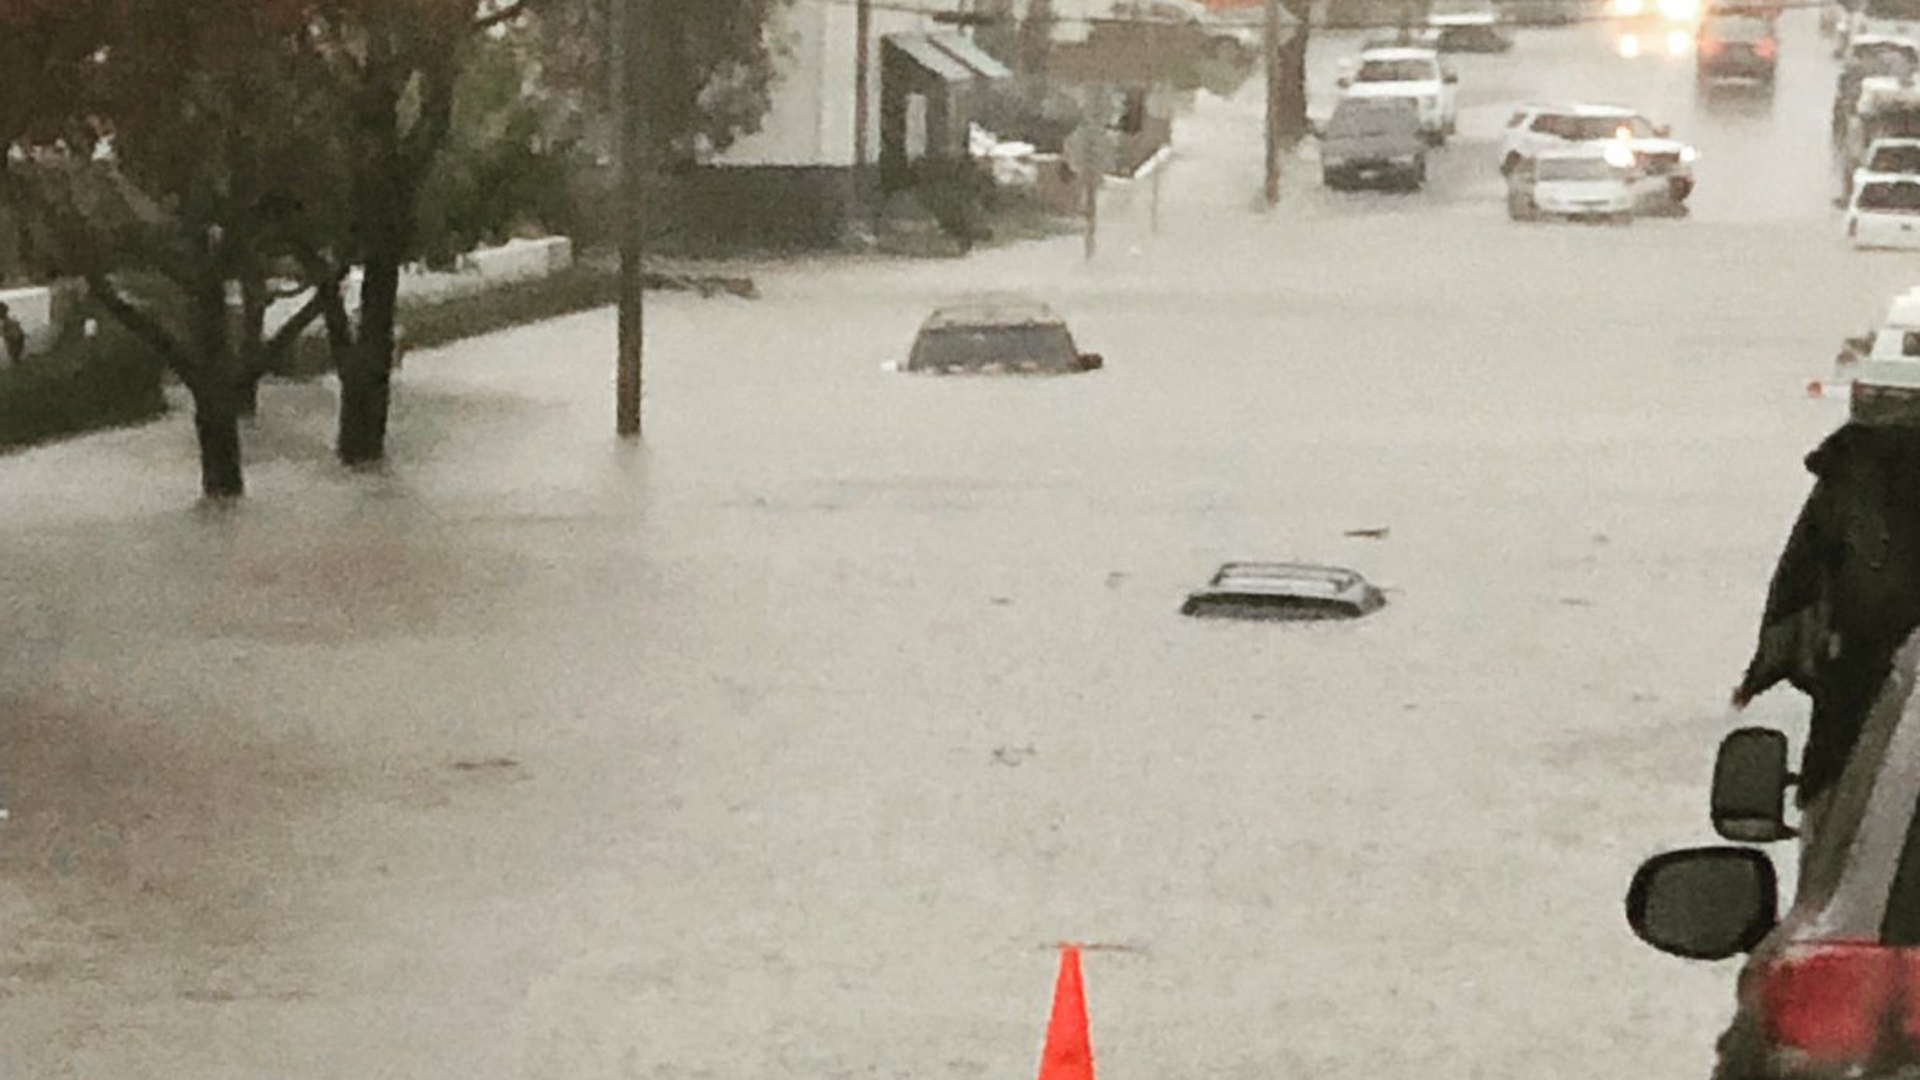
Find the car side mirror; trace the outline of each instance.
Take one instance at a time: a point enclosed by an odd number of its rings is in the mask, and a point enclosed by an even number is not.
[[[1643,863],[1634,876],[1626,900],[1627,921],[1637,937],[1658,950],[1688,959],[1721,960],[1753,950],[1778,922],[1778,878],[1771,860],[1762,852],[1740,847],[1701,847],[1661,854]]]
[[[1080,366],[1083,371],[1100,370],[1104,365],[1104,360],[1101,354],[1093,353],[1081,354],[1079,360]]]
[[[1451,85],[1460,83],[1459,76],[1455,73],[1448,73],[1443,76],[1444,83]]]
[[[1787,737],[1776,729],[1749,727],[1733,731],[1723,739],[1716,756],[1710,800],[1711,819],[1716,833],[1725,840],[1748,843],[1770,843],[1794,837],[1797,833],[1785,823],[1785,791],[1796,779],[1789,771]]]
[[[1342,89],[1348,88],[1352,85],[1352,81],[1351,77],[1343,75],[1338,78],[1337,82],[1337,86]]]

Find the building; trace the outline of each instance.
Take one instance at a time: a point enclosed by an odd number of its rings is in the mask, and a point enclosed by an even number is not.
[[[854,204],[856,156],[856,14],[852,0],[796,0],[782,9],[767,30],[778,56],[770,109],[758,128],[701,164],[680,196],[688,203],[676,208],[682,221],[697,222],[703,240],[720,245],[765,248],[815,247],[834,244],[844,236]],[[872,12],[865,166],[871,171],[887,161],[892,177],[910,177],[912,163],[923,157],[965,153],[967,132],[986,87],[1011,75],[958,33],[924,15],[877,4]]]

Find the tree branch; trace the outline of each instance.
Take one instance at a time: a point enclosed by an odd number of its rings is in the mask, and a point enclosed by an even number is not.
[[[537,0],[515,0],[506,6],[475,20],[474,29],[482,31],[513,21],[537,5]]]
[[[165,363],[192,389],[198,381],[199,370],[187,357],[187,353],[159,321],[122,296],[104,273],[94,272],[86,275],[85,280],[91,297],[127,329],[159,353]]]

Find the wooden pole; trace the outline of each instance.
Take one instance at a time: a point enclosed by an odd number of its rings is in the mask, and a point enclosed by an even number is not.
[[[856,32],[854,110],[855,141],[853,182],[856,219],[863,230],[872,231],[875,216],[869,171],[870,142],[869,137],[871,78],[870,74],[871,0],[857,0],[855,11]]]
[[[1280,0],[1265,0],[1266,108],[1264,201],[1268,209],[1277,206],[1280,196],[1280,170],[1281,166],[1280,139],[1281,76],[1280,67]]]
[[[643,218],[644,188],[643,81],[639,76],[642,27],[638,9],[643,0],[615,0],[612,33],[613,74],[616,90],[616,139],[619,217],[618,240],[620,274],[618,301],[617,432],[622,438],[637,439],[642,435],[641,407],[643,362]]]

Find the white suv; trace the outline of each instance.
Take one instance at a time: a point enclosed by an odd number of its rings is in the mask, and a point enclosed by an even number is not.
[[[1438,145],[1454,132],[1456,124],[1455,88],[1458,76],[1447,70],[1434,49],[1407,47],[1383,47],[1363,50],[1351,75],[1341,77],[1339,84],[1345,96],[1359,98],[1404,97],[1415,99],[1418,109],[1422,130],[1430,142]]]
[[[1659,200],[1679,212],[1694,189],[1695,149],[1672,138],[1670,130],[1629,109],[1608,105],[1582,104],[1534,104],[1520,107],[1510,118],[1503,137],[1502,175],[1510,174],[1519,162],[1536,157],[1543,150],[1597,142],[1622,141],[1633,153],[1643,175],[1637,182],[1637,194],[1649,201]]]

